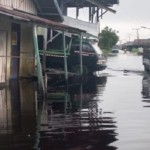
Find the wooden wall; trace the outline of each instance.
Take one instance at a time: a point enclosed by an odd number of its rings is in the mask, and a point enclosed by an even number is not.
[[[33,2],[31,1],[33,0],[0,0],[0,6],[6,7],[9,8],[23,11],[29,13],[33,14],[37,14],[37,11],[35,6]]]
[[[31,24],[23,23],[21,23],[21,31],[20,48],[20,59],[19,76],[21,76],[26,77],[34,74],[35,68],[34,50],[33,39],[33,32],[32,30],[33,28]],[[3,67],[1,63],[0,76],[1,76],[3,72],[4,69],[5,71],[5,76],[4,73],[2,78],[0,77],[0,82],[3,82],[4,80],[4,75],[6,79],[6,81],[10,79],[10,75],[11,57],[11,27],[12,21],[0,16],[0,31],[6,33],[6,53],[7,57],[3,59],[5,59],[5,60],[0,60],[4,63],[5,61],[6,60],[6,65],[3,65]],[[1,51],[0,49],[0,55],[3,56],[5,55],[5,51]],[[18,23],[20,22],[16,22],[14,23]]]
[[[35,57],[34,53],[33,36],[32,26],[30,25],[25,24],[21,24],[21,43],[20,56],[21,56],[20,63],[20,76],[29,76],[34,74],[34,70],[35,64],[34,55]]]
[[[11,46],[11,21],[4,17],[2,17],[4,18],[0,17],[0,28],[1,32],[6,33],[6,52],[5,54],[4,50],[0,52],[0,54],[2,57],[0,57],[0,58],[4,59],[0,61],[5,61],[6,59],[6,65],[3,65],[3,68],[1,68],[1,72],[3,70],[5,70],[5,80],[8,80],[10,72],[10,57],[4,58],[3,56],[6,54],[8,56],[10,56]],[[0,82],[4,82],[4,76],[3,78]],[[1,37],[2,38],[3,38],[2,34]]]
[[[0,82],[5,82],[6,80],[6,51],[7,37],[7,32],[4,30],[0,30]]]

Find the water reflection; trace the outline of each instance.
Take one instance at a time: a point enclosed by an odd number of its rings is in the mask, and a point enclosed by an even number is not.
[[[10,86],[0,90],[0,149],[3,150],[27,150],[34,149],[36,142],[37,137],[36,128],[36,120],[35,115],[36,117],[35,101],[36,95],[34,85],[35,84],[31,82],[19,81],[14,80],[10,82]]]
[[[43,107],[40,107],[39,111],[41,123],[40,130],[40,146],[41,150],[87,150],[96,150],[100,149],[105,150],[114,150],[117,148],[109,145],[109,144],[117,140],[116,137],[116,123],[111,115],[107,116],[106,114],[113,114],[113,112],[105,112],[100,108],[98,107],[98,103],[101,101],[100,96],[104,89],[106,82],[106,77],[97,77],[93,76],[89,78],[85,83],[74,86],[69,87],[67,92],[66,90],[58,92],[55,87],[55,90],[50,89],[48,96],[48,100],[44,102]]]
[[[113,112],[103,112],[103,108],[99,108],[99,103],[101,103],[101,96],[103,93],[107,79],[106,77],[99,77],[91,76],[82,84],[76,84],[76,85],[67,87],[67,89],[54,87],[49,89],[47,96],[47,100],[44,100],[38,97],[37,98],[37,93],[35,83],[29,80],[21,80],[19,81],[13,80],[10,82],[10,86],[0,90],[0,150],[67,150],[99,150],[97,149],[106,150],[114,150],[118,148],[108,145],[116,140],[116,123],[113,117]]]
[[[142,84],[142,88],[143,102],[145,102],[145,105],[142,107],[150,107],[150,74],[146,73],[145,73],[143,77]]]

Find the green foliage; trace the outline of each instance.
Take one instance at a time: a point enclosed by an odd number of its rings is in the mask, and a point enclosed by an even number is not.
[[[99,45],[101,49],[105,49],[109,50],[118,42],[119,38],[116,33],[118,33],[114,30],[113,30],[110,28],[106,26],[99,35]]]
[[[131,51],[133,53],[138,53],[138,48],[132,48]]]
[[[106,49],[100,49],[102,50],[105,57],[107,57],[110,51]]]

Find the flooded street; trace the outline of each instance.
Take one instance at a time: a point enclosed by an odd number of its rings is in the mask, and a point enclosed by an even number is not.
[[[150,75],[144,73],[144,69],[142,63],[142,56],[138,56],[130,54],[119,54],[118,56],[108,57],[108,68],[101,72],[97,72],[95,76],[87,77],[82,84],[76,84],[67,88],[67,90],[62,86],[50,88],[49,89],[46,102],[37,95],[35,82],[29,81],[27,82],[23,80],[11,83],[10,86],[5,89],[1,89],[0,110],[0,150],[28,150],[32,149],[37,150],[116,150],[150,150],[150,115]]]
[[[143,71],[142,60],[141,56],[124,55],[120,55],[119,57],[110,58],[108,66],[111,70],[111,73],[108,68],[107,72],[111,76],[107,78],[106,86],[104,91],[100,98],[103,101],[99,103],[99,108],[101,108],[107,117],[113,117],[116,123],[116,128],[115,132],[117,133],[117,138],[118,140],[111,144],[117,149],[122,150],[147,150],[150,148],[150,144],[149,142],[150,138],[149,134],[150,132],[149,128],[150,122],[150,118],[148,114],[150,113],[149,104],[149,75],[142,73]],[[106,112],[111,112],[111,116],[109,113]],[[122,70],[124,71],[117,71]]]

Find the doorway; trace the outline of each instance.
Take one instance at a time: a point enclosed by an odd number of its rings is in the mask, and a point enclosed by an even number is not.
[[[20,24],[18,24],[12,23],[11,32],[11,74],[10,78],[13,79],[17,79],[19,76],[19,72],[20,56]]]

